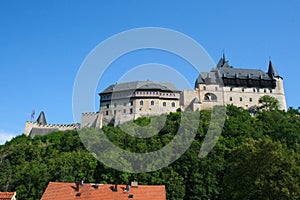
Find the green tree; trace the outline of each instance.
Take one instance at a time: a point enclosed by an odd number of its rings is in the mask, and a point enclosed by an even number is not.
[[[262,199],[266,200],[268,199],[272,200],[277,199],[300,199],[300,178],[299,174],[300,170],[300,157],[297,153],[278,142],[275,142],[268,138],[256,140],[250,139],[242,145],[236,148],[231,154],[229,159],[227,171],[224,178],[224,196],[228,199]]]

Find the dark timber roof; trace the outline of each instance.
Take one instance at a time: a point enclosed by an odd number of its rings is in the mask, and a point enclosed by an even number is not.
[[[276,87],[276,82],[273,78],[281,78],[270,60],[269,64],[269,68],[267,73],[261,70],[256,69],[252,69],[234,68],[228,64],[228,60],[227,62],[224,55],[219,61],[216,67],[209,72],[202,72],[198,77],[195,83],[195,88],[199,84],[209,84],[222,83],[225,85],[241,86],[256,87]]]
[[[37,119],[37,123],[39,124],[46,125],[47,123],[44,112],[42,111]]]
[[[108,87],[102,92],[101,91],[100,95],[102,94],[116,92],[132,90],[134,91],[137,90],[154,90],[167,91],[171,91],[176,92],[174,91],[179,91],[172,83],[164,82],[143,81],[142,81],[135,81],[131,82],[127,82],[123,83],[113,84]]]

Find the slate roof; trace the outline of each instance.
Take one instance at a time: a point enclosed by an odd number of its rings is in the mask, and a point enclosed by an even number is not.
[[[38,118],[37,119],[37,123],[44,125],[48,124],[47,123],[44,112],[42,110]]]
[[[112,187],[113,189],[114,184],[99,184],[97,189],[96,184],[86,183],[79,187],[79,191],[76,191],[76,187],[75,183],[50,182],[47,187],[41,199],[42,200],[78,200],[82,199],[87,200],[112,200],[116,199],[121,200],[125,200],[132,199],[128,197],[133,194],[133,200],[166,200],[166,193],[164,185],[156,186],[144,185],[140,185],[137,187],[130,187],[129,193],[125,189],[127,185],[118,185],[118,189],[117,192],[113,192]]]
[[[131,82],[127,82],[123,83],[113,84],[108,87],[102,92],[100,94],[110,93],[115,92],[125,91],[132,90],[152,90],[171,91],[180,91],[171,83],[167,82],[163,82],[145,81],[135,81]]]
[[[278,73],[276,69],[273,65],[271,61],[269,63],[268,71],[267,73],[261,70],[257,69],[253,69],[235,68],[229,65],[228,61],[226,61],[224,54],[223,56],[219,61],[215,69],[214,67],[210,72],[202,72],[198,77],[195,83],[195,87],[198,84],[205,83],[207,84],[220,83],[222,80],[225,84],[224,80],[227,79],[253,80],[257,80],[269,82],[269,84],[273,84],[274,77],[278,78],[279,77],[281,78]]]
[[[0,200],[11,200],[14,196],[15,198],[16,193],[17,192],[0,192]]]

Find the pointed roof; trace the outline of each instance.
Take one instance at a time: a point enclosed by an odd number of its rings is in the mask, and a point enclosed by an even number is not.
[[[274,77],[280,77],[276,69],[273,65],[272,61],[270,59],[269,64],[268,71],[268,75],[273,78]]]
[[[217,69],[224,68],[222,67],[227,67],[231,68],[231,67],[228,62],[230,61],[226,60],[224,51],[223,54],[219,61],[217,65]]]
[[[42,110],[38,118],[37,117],[37,121],[36,121],[38,124],[45,125],[47,124],[44,112]]]

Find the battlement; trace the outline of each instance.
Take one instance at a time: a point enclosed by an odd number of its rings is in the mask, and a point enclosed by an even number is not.
[[[80,128],[80,124],[79,123],[73,124],[41,124],[37,122],[35,122],[27,121],[25,127],[24,134],[27,136],[31,135],[32,131],[35,130],[43,130],[43,132],[61,131],[71,130],[75,130]],[[36,135],[35,133],[34,135]]]
[[[82,117],[87,116],[93,116],[98,115],[99,112],[84,112],[86,113],[82,113]]]

